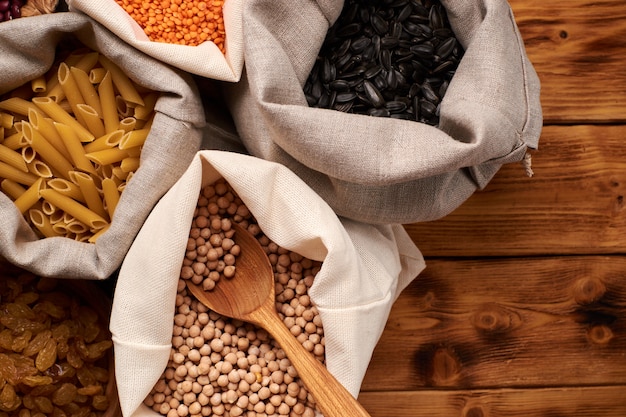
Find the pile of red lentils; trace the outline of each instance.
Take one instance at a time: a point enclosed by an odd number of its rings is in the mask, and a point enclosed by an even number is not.
[[[168,365],[161,378],[145,400],[145,404],[166,417],[238,417],[267,417],[271,416],[314,417],[315,404],[286,355],[266,331],[253,325],[221,316],[202,305],[186,290],[185,279],[212,280],[209,275],[228,266],[222,259],[236,246],[228,237],[231,221],[246,227],[257,238],[268,254],[275,273],[276,306],[283,321],[300,343],[320,361],[324,363],[325,343],[321,319],[307,292],[322,264],[278,246],[263,233],[250,212],[227,182],[222,179],[202,189],[194,216],[177,291],[171,353]],[[220,259],[209,260],[206,254],[215,251]],[[221,239],[210,239],[217,234]]]
[[[140,25],[150,40],[160,42],[183,45],[196,46],[206,41],[211,41],[225,54],[225,31],[223,15],[224,0],[128,0],[115,0],[119,5]]]

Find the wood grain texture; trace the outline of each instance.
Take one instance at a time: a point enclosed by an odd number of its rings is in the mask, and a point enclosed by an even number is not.
[[[435,416],[458,417],[528,417],[533,416],[552,417],[623,417],[626,413],[626,386],[613,386],[609,387],[590,387],[525,390],[496,389],[463,391],[427,390],[388,393],[380,392],[369,392],[361,394],[359,399],[370,413],[372,417],[431,417]]]
[[[626,2],[622,0],[580,1],[509,0],[529,56],[541,80],[544,124],[538,151],[533,153],[534,178],[527,178],[521,165],[505,165],[487,187],[442,220],[404,226],[426,258],[428,267],[397,299],[370,363],[359,398],[373,417],[621,417],[626,416],[626,215],[624,209],[626,190]]]
[[[458,209],[441,220],[424,223],[406,225],[406,229],[426,256],[474,257],[479,256],[524,256],[529,255],[626,253],[626,217],[624,197],[626,193],[626,127],[621,125],[578,125],[574,126],[544,126],[539,150],[533,154],[532,164],[535,175],[529,179],[518,164],[505,165],[485,189],[476,193]]]
[[[584,0],[510,0],[510,4],[521,34],[524,40],[529,58],[537,71],[542,84],[541,100],[546,123],[623,122],[626,118],[626,72],[624,68],[624,57],[626,53],[626,2],[619,0],[589,1]]]
[[[426,270],[403,293],[394,305],[383,335],[376,348],[362,387],[364,391],[395,391],[446,387],[455,389],[576,386],[626,383],[626,281],[623,277],[626,270],[626,260],[622,257],[583,256],[577,257],[480,259],[474,260],[437,259],[428,261]]]

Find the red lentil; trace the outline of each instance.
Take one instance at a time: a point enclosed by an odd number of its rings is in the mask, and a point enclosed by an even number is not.
[[[140,26],[151,41],[161,42],[192,46],[196,46],[206,41],[211,41],[219,48],[221,52],[225,54],[225,31],[223,15],[224,0],[115,0]]]

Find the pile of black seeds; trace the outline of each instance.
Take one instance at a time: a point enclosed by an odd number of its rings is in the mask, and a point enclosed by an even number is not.
[[[328,32],[315,64],[303,88],[309,106],[336,110],[351,113],[411,120],[437,126],[439,119],[439,106],[464,52],[451,29],[445,9],[438,0],[346,0],[341,15]]]

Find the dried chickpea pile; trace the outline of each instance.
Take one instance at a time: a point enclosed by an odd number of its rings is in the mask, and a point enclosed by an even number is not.
[[[268,254],[275,273],[276,302],[279,314],[294,336],[320,361],[324,362],[324,335],[320,316],[307,293],[322,264],[280,247],[263,234],[249,211],[227,182],[222,179],[203,189],[200,194],[178,286],[170,360],[161,378],[145,400],[145,404],[157,412],[168,417],[203,416],[244,416],[251,417],[270,416],[315,417],[315,404],[284,352],[265,331],[253,325],[221,316],[202,305],[186,289],[184,276],[191,280],[189,269],[195,270],[195,265],[203,263],[207,266],[203,273],[207,276],[214,271],[199,248],[211,245],[206,236],[229,232],[231,222],[237,222],[255,235]]]
[[[109,353],[112,346],[110,335],[94,309],[83,304],[77,297],[61,289],[56,280],[39,278],[30,273],[17,270],[7,272],[8,267],[0,264],[2,271],[0,282],[0,415],[8,417],[41,417],[45,415],[57,417],[92,417],[99,416],[112,405],[106,389],[110,379],[109,370]]]
[[[150,40],[160,42],[196,46],[206,41],[212,41],[224,54],[225,50],[224,42],[225,32],[223,13],[224,0],[209,0],[205,1],[191,0],[162,0],[158,1],[134,0],[115,0],[119,5],[140,25]]]

